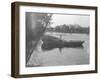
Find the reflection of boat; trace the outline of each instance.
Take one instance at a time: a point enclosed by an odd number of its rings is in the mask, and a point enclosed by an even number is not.
[[[70,41],[62,40],[56,37],[50,36],[45,36],[42,38],[43,44],[42,45],[42,49],[47,50],[53,49],[56,48],[61,48],[59,49],[66,47],[74,47],[72,48],[77,47],[84,47],[81,45],[85,42],[83,41],[71,41],[73,40]]]

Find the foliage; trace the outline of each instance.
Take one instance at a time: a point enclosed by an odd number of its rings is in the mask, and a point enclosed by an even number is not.
[[[26,15],[26,63],[27,63],[30,57],[34,50],[35,48],[36,50],[36,44],[37,46],[39,39],[40,41],[41,35],[42,37],[46,29],[50,24],[51,19],[52,15],[52,14],[43,13],[39,13],[27,12]]]
[[[65,25],[58,25],[54,28],[51,27],[47,29],[47,31],[54,32],[68,33],[84,33],[89,34],[89,27],[83,27],[79,25],[75,24],[76,25],[69,25],[63,24]]]

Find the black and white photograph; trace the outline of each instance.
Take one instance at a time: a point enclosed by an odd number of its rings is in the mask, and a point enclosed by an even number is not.
[[[59,66],[76,65],[80,65],[89,64],[90,62],[90,44],[89,46],[90,40],[90,15],[80,14],[68,14],[46,13],[41,13],[27,12],[25,13],[26,21],[26,67],[36,67],[53,66]]]
[[[12,3],[12,57],[11,55],[12,61],[12,76],[17,77],[31,77],[48,76],[76,74],[93,73],[97,73],[97,7],[93,6],[70,5],[47,4],[41,3],[36,3],[18,2],[14,2],[16,3]]]

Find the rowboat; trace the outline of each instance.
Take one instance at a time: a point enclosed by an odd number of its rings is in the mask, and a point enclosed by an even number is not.
[[[84,41],[80,41],[70,40],[71,41],[62,40],[56,37],[52,36],[44,36],[42,39],[43,43],[42,46],[41,46],[43,50],[50,50],[55,48],[59,48],[70,47],[74,48],[77,47],[83,47],[83,45],[81,45],[85,42]]]

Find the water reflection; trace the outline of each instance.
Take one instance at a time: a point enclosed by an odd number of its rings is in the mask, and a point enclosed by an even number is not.
[[[68,41],[68,40],[72,39],[71,40],[85,41],[84,42],[82,45],[82,47],[70,47],[64,46],[60,48],[58,47],[47,50],[43,50],[43,48],[39,51],[35,50],[32,54],[30,59],[27,64],[27,65],[31,67],[40,66],[55,66],[72,65],[89,64],[89,59],[90,59],[89,57],[90,53],[89,49],[90,51],[89,44],[89,35],[81,34],[66,34],[64,37],[63,35],[63,39]],[[55,46],[55,41],[54,44]],[[50,47],[50,44],[49,45]]]

